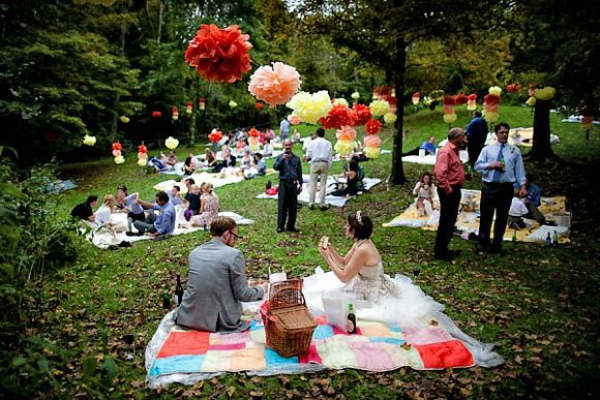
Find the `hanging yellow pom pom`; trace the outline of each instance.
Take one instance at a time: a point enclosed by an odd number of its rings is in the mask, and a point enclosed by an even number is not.
[[[397,115],[392,113],[386,113],[383,118],[385,123],[387,124],[391,124],[395,123],[397,119]]]
[[[170,136],[165,141],[165,143],[166,147],[172,150],[173,150],[178,147],[179,143],[180,142],[176,139]]]
[[[85,135],[82,143],[88,146],[94,146],[96,142],[96,138],[94,136],[86,135]]]
[[[385,100],[375,100],[369,105],[370,109],[372,115],[376,117],[383,116],[388,113],[390,112],[390,103]]]
[[[380,156],[381,150],[381,148],[377,147],[366,147],[365,149],[364,147],[364,152],[367,158],[372,159],[376,159]]]

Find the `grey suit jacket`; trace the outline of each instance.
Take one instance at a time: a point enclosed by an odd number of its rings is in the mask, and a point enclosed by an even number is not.
[[[257,301],[264,297],[264,291],[262,287],[249,288],[247,279],[245,275],[245,261],[241,251],[228,246],[218,239],[214,238],[191,251],[189,258],[189,279],[182,303],[174,315],[175,322],[179,325],[198,330],[213,332],[237,332],[246,330],[250,326],[239,320],[243,311],[241,302]]]

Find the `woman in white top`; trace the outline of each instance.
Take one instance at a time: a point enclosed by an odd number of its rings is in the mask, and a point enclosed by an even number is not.
[[[116,201],[113,195],[107,194],[105,196],[102,204],[95,214],[95,222],[97,227],[106,226],[111,227],[115,225],[111,218],[112,213],[115,212],[116,206]]]
[[[416,185],[413,191],[413,194],[417,195],[416,206],[419,217],[427,215],[428,216],[432,214],[433,208],[433,199],[432,176],[430,172],[425,172],[422,176],[420,181]]]
[[[434,320],[455,338],[461,340],[471,352],[477,364],[484,366],[496,366],[503,362],[502,358],[492,350],[492,346],[483,344],[463,333],[443,311],[444,307],[427,295],[407,277],[399,274],[393,279],[384,273],[381,255],[371,239],[373,225],[369,217],[358,211],[348,216],[344,229],[346,236],[352,239],[353,245],[346,255],[342,256],[324,237],[318,245],[319,252],[331,270],[329,273],[321,273],[305,278],[303,292],[308,306],[318,316],[324,312],[328,321],[339,320],[340,308],[338,303],[343,302],[342,307],[347,311],[347,303],[353,303],[356,307],[356,317],[360,320],[378,321],[399,326],[403,332],[410,329],[427,329]]]

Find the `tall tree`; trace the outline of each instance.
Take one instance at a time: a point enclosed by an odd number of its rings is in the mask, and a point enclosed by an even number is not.
[[[387,78],[397,92],[399,114],[404,109],[407,51],[419,41],[434,38],[443,38],[449,35],[461,35],[478,29],[487,30],[495,20],[489,17],[499,10],[503,10],[506,2],[486,0],[477,2],[461,0],[330,0],[306,0],[298,9],[307,34],[316,34],[329,35],[336,45],[350,48],[366,61],[384,70]],[[394,185],[406,182],[401,158],[402,148],[403,119],[400,115],[395,124],[391,181]]]

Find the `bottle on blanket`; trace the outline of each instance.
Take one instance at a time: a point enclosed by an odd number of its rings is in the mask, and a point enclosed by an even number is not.
[[[348,309],[347,326],[347,333],[351,334],[355,334],[356,332],[356,317],[354,313],[353,303],[349,303],[348,305]]]
[[[177,282],[175,290],[175,293],[177,302],[177,306],[180,306],[182,302],[184,291],[181,281],[181,275],[177,273]]]

